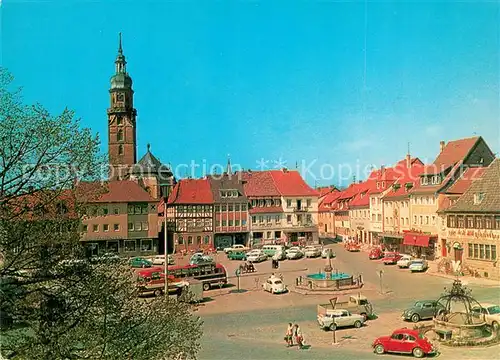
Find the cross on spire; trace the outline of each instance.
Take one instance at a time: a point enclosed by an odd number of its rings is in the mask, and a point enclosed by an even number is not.
[[[122,34],[123,33],[119,32],[119,44],[118,53],[121,54],[123,53],[122,44]]]

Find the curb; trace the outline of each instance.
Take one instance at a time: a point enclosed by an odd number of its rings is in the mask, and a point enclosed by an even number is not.
[[[496,284],[486,284],[478,283],[474,281],[474,278],[464,277],[459,277],[433,272],[426,272],[426,275],[452,280],[459,279],[464,282],[464,280],[468,282],[468,285],[472,285],[482,287],[497,287],[500,285]],[[489,280],[493,282],[495,280]]]

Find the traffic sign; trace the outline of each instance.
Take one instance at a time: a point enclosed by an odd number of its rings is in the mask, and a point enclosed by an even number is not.
[[[241,273],[241,271],[238,267],[238,269],[236,269],[235,274],[237,277],[240,277]]]

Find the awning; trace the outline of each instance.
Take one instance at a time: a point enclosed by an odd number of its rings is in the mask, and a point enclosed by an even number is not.
[[[432,235],[418,234],[406,233],[405,232],[404,237],[403,245],[417,246],[424,247],[428,247],[431,236]]]
[[[404,234],[403,241],[403,245],[407,245],[414,246],[416,241],[417,236],[412,234]]]

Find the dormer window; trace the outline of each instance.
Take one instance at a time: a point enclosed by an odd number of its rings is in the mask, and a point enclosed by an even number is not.
[[[484,192],[474,193],[474,205],[479,205],[484,200],[485,194]]]
[[[380,184],[378,181],[376,184],[376,188],[379,189],[380,188]]]
[[[382,188],[385,188],[385,181],[383,181],[382,184]]]

